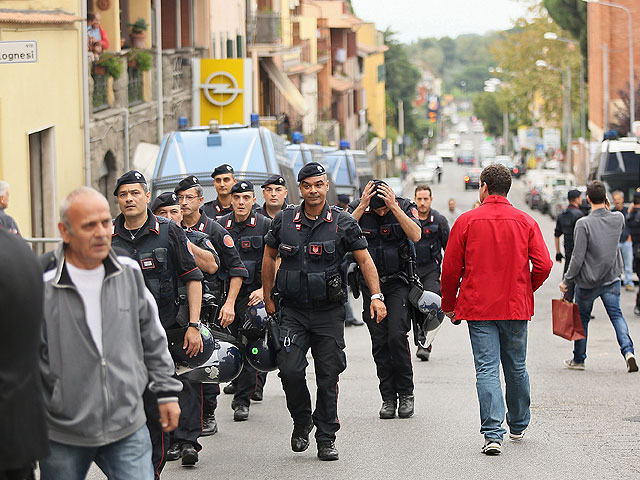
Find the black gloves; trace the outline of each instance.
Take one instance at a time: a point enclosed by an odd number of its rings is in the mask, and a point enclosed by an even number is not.
[[[561,262],[564,258],[563,254],[559,252],[557,252],[555,258],[557,262]]]

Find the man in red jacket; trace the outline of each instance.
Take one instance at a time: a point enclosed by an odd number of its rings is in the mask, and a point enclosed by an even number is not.
[[[511,176],[507,167],[494,163],[483,170],[480,177],[479,198],[483,205],[460,216],[453,225],[444,258],[441,278],[442,286],[442,308],[455,325],[467,320],[474,358],[481,422],[481,432],[486,440],[481,451],[489,456],[501,454],[502,439],[506,431],[502,426],[505,416],[505,410],[500,380],[500,364],[502,363],[506,384],[507,422],[512,440],[521,440],[530,420],[530,394],[529,379],[526,367],[527,324],[534,312],[533,292],[539,288],[549,275],[553,264],[538,225],[529,215],[513,207],[506,198],[511,185]]]

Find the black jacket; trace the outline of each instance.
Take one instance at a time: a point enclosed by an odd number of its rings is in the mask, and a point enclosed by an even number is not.
[[[41,270],[35,256],[24,240],[4,229],[0,229],[0,308],[2,314],[0,318],[0,437],[5,440],[0,452],[0,470],[21,468],[48,455],[48,439],[39,365],[39,355],[43,313],[43,283]]]

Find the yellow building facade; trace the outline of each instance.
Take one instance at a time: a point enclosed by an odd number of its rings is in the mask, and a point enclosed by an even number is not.
[[[373,23],[362,23],[356,31],[356,36],[359,53],[364,59],[364,76],[361,81],[365,91],[367,108],[367,120],[375,134],[380,138],[386,138],[386,97],[385,82],[386,77],[384,61],[384,52],[388,49],[380,39],[380,35]]]
[[[0,13],[0,48],[8,48],[6,42],[37,42],[37,61],[30,63],[0,63],[0,178],[10,183],[11,199],[7,213],[15,218],[24,236],[57,236],[58,204],[71,190],[84,184],[83,98],[82,47],[81,1],[75,0],[3,1]]]

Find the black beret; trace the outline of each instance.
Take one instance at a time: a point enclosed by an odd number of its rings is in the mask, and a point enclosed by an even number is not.
[[[261,186],[261,188],[264,188],[269,185],[275,185],[286,186],[285,181],[283,177],[282,176],[278,174],[274,174],[269,177]]]
[[[231,194],[237,193],[254,192],[254,188],[253,184],[249,181],[248,180],[244,180],[238,182],[233,185],[230,191]]]
[[[350,198],[348,195],[344,194],[339,194],[337,197],[338,202],[342,203],[347,204],[350,202]]]
[[[571,191],[570,189],[567,195],[568,200],[570,201],[579,197],[582,195],[582,194],[583,193],[576,189],[572,189]]]
[[[152,203],[150,207],[151,211],[154,212],[159,208],[167,206],[174,206],[179,204],[176,193],[170,192],[164,192],[157,197]]]
[[[128,184],[138,184],[136,183],[144,184],[148,184],[143,174],[136,170],[132,170],[125,173],[117,180],[114,192],[114,196],[117,196],[118,189],[123,185]]]
[[[175,194],[180,192],[191,188],[195,186],[199,185],[199,181],[197,177],[194,175],[190,175],[180,181],[178,185],[174,190]]]
[[[319,163],[315,162],[310,162],[301,168],[299,172],[297,177],[297,181],[300,182],[305,179],[309,177],[317,176],[325,174],[326,172],[325,168]]]
[[[227,174],[231,173],[232,175],[234,172],[234,170],[232,166],[228,164],[222,164],[214,169],[213,173],[211,175],[212,178],[214,178],[218,175]]]
[[[370,200],[370,207],[374,210],[385,206],[384,198],[378,195],[374,195]],[[374,188],[377,192],[377,188],[382,185],[387,185],[384,181],[380,180],[374,180]]]

